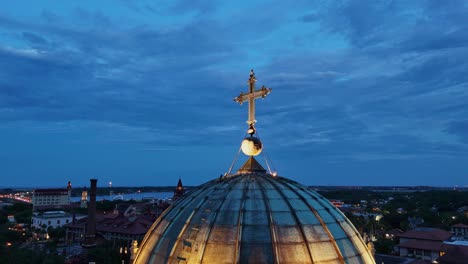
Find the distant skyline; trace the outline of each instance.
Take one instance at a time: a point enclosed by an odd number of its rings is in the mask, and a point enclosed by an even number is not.
[[[238,149],[246,129],[247,106],[234,103],[232,99],[246,89],[250,69],[255,69],[258,87],[264,85],[274,90],[268,97],[257,102],[257,129],[278,174],[306,185],[399,185],[468,186],[468,5],[466,1],[354,1],[237,1],[217,5],[218,1],[9,1],[1,4],[0,18],[0,186],[65,186],[69,179],[77,188],[89,184],[89,178],[97,178],[101,187],[112,181],[114,186],[175,186],[180,176],[185,185],[199,185],[227,171]],[[241,156],[236,168],[247,158]]]

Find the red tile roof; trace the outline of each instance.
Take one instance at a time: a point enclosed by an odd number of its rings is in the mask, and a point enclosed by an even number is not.
[[[112,214],[104,214],[96,216],[96,232],[109,232],[123,234],[140,235],[144,235],[152,225],[154,221],[154,219],[144,216],[139,216],[135,217],[132,222],[129,218],[122,215]],[[65,227],[74,228],[84,228],[86,225],[87,217],[79,220],[74,224],[72,223],[65,225]]]
[[[411,230],[398,235],[399,237],[404,238],[410,238],[415,239],[426,240],[443,241],[449,239],[451,236],[451,232],[440,229],[432,228],[419,228],[417,229]]]
[[[143,216],[138,216],[132,221],[128,218],[121,215],[113,219],[104,219],[96,223],[96,230],[99,232],[111,232],[125,234],[145,234],[153,223],[153,221]]]
[[[452,245],[444,244],[443,247],[444,252],[445,250],[445,254],[438,259],[440,263],[464,264],[466,264],[468,259],[468,246],[456,245]]]
[[[398,235],[403,233],[404,232],[400,229],[396,228],[394,229],[392,229],[386,232],[386,233],[390,235],[394,235],[398,236]]]
[[[398,245],[399,247],[415,249],[427,250],[436,251],[441,251],[441,248],[443,243],[441,242],[431,241],[419,240],[421,241],[416,241],[412,240],[414,241],[409,241],[402,243]]]
[[[64,188],[52,188],[50,189],[38,189],[34,190],[34,194],[37,195],[42,195],[59,194],[66,194],[68,193],[68,189]]]

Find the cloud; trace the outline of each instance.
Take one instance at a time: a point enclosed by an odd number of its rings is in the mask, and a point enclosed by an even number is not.
[[[35,15],[0,15],[0,118],[3,127],[19,125],[18,130],[27,130],[28,126],[39,134],[52,132],[94,134],[103,142],[124,142],[148,149],[188,146],[198,148],[211,144],[218,146],[235,145],[231,138],[239,138],[244,131],[247,107],[236,105],[231,99],[246,88],[245,82],[252,67],[256,70],[258,84],[273,88],[273,93],[257,103],[257,126],[267,147],[278,155],[299,153],[304,157],[327,157],[342,160],[416,159],[420,157],[462,157],[468,155],[465,124],[468,113],[468,31],[467,5],[461,0],[439,5],[440,1],[413,2],[399,1],[360,1],[280,3],[274,5],[254,1],[247,7],[234,4],[217,5],[213,2],[178,1],[159,5],[123,1],[112,10],[104,9],[97,4],[77,4],[61,10],[55,7],[39,8]]]
[[[459,137],[463,142],[468,143],[468,120],[461,120],[459,121],[453,121],[449,123],[448,124],[446,131],[451,134],[453,134]]]
[[[45,44],[48,42],[43,38],[42,37],[30,32],[23,32],[22,34],[25,39],[29,42],[34,45],[39,44],[37,45]]]

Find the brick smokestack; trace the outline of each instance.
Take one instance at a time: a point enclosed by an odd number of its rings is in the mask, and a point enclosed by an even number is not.
[[[97,179],[90,179],[90,185],[91,183],[90,192],[90,198],[88,206],[88,218],[86,226],[86,229],[85,242],[83,246],[88,248],[93,247],[97,244],[95,243],[96,225],[96,203],[97,183]]]

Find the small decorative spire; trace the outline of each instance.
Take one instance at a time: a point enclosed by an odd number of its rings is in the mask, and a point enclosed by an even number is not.
[[[180,176],[178,182],[178,183],[176,188],[174,192],[173,199],[174,200],[176,200],[181,197],[185,194],[185,187],[184,189]]]

